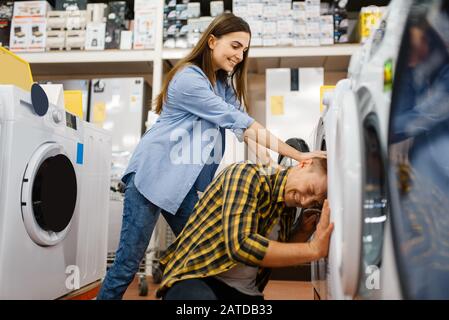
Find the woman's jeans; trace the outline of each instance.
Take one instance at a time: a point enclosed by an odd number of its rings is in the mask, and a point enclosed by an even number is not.
[[[121,299],[127,288],[134,278],[139,268],[140,263],[145,254],[156,223],[161,212],[169,225],[176,236],[178,236],[184,227],[198,199],[197,191],[193,187],[187,195],[175,215],[173,215],[161,209],[149,201],[139,192],[134,184],[134,179],[135,173],[130,173],[127,178],[125,192],[123,217],[120,240],[113,265],[108,270],[97,299]]]

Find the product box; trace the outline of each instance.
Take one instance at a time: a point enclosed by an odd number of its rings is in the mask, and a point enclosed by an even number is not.
[[[262,18],[263,16],[264,7],[264,3],[261,1],[257,2],[253,2],[249,4],[249,10],[247,7],[247,16],[249,17]]]
[[[222,1],[211,1],[210,4],[210,13],[212,17],[218,16],[224,12],[224,2]]]
[[[156,8],[152,8],[144,11],[139,11],[135,12],[134,28],[133,32],[134,34],[133,49],[153,49],[155,45],[156,27],[155,25],[156,21]]]
[[[85,50],[104,50],[105,48],[105,38],[106,24],[101,22],[99,23],[88,23],[86,27],[85,46]]]
[[[187,19],[198,18],[201,16],[201,12],[200,3],[198,2],[187,3],[186,13]],[[212,5],[211,3],[211,7],[212,9]]]
[[[33,18],[31,19],[30,28],[30,41],[28,49],[28,51],[36,52],[45,51],[46,45],[46,37],[47,39],[46,31],[47,27],[45,18]]]
[[[67,11],[49,11],[47,15],[47,29],[50,30],[63,30],[66,28],[67,24]]]
[[[293,27],[294,25],[294,21],[291,19],[285,19],[281,20],[278,20],[277,23],[277,28],[276,32],[279,34],[292,34],[294,29]]]
[[[26,51],[35,52],[45,51],[46,45],[46,18],[18,18],[12,20],[10,35],[10,47],[11,51],[20,52]]]
[[[127,9],[127,5],[126,1],[114,1],[108,3],[108,11],[107,20],[113,22],[118,25],[124,25],[124,22],[126,18]]]
[[[371,6],[367,7],[364,7],[361,9],[359,21],[359,28],[360,42],[363,43],[369,38],[373,30],[377,28],[381,20],[384,13],[385,9],[384,7]]]
[[[263,22],[263,35],[266,36],[276,35],[277,31],[277,22],[275,21],[267,21]]]
[[[66,32],[66,48],[68,51],[73,50],[84,50],[85,42],[86,31],[84,30],[71,30]]]
[[[105,41],[105,48],[108,49],[119,49],[120,47],[120,34],[122,30],[119,26],[115,24],[108,21],[106,24]]]
[[[87,0],[55,0],[55,9],[58,10],[86,10],[87,8]]]
[[[30,19],[26,19],[13,19],[11,24],[10,37],[10,50],[16,52],[20,52],[25,51],[28,49],[30,41],[30,34],[31,28]]]
[[[60,50],[60,51],[64,50],[65,46],[66,36],[66,31],[56,30],[51,30],[47,31],[46,49],[47,51],[56,50]]]
[[[90,23],[90,22],[95,23],[101,23],[106,22],[107,6],[105,3],[91,3],[87,4],[87,22]]]
[[[67,10],[66,22],[66,26],[67,30],[83,30],[86,28],[87,20],[87,11],[85,10],[69,10],[68,12]]]
[[[23,2],[14,1],[14,7],[13,16],[17,18],[24,17],[41,17],[46,18],[47,14],[51,9],[51,7],[47,1],[21,1]]]
[[[278,44],[278,40],[276,36],[274,35],[264,35],[262,39],[263,43],[263,46],[268,46],[266,47],[273,46],[277,46]]]
[[[120,49],[123,50],[131,50],[133,45],[133,31],[123,30],[121,31],[120,44]]]
[[[11,20],[12,19],[14,3],[13,1],[0,1],[0,19],[2,19]]]

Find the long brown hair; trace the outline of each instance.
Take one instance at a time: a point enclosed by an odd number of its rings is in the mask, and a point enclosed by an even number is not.
[[[163,83],[161,92],[156,99],[156,113],[161,114],[163,103],[166,101],[168,88],[170,82],[176,73],[185,66],[191,64],[195,65],[201,68],[214,86],[217,80],[226,81],[229,79],[237,98],[241,104],[247,106],[247,70],[248,66],[247,59],[249,49],[244,52],[243,59],[234,69],[230,75],[224,70],[213,71],[211,51],[208,44],[208,38],[212,35],[218,39],[224,35],[234,32],[247,32],[251,35],[250,27],[247,22],[231,13],[224,13],[213,20],[202,36],[197,44],[187,56],[179,61],[167,75]]]

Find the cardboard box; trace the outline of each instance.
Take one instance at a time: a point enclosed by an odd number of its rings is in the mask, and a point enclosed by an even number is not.
[[[24,17],[39,17],[46,18],[47,14],[51,9],[51,7],[47,1],[24,1],[20,2],[16,1],[14,5],[13,17],[17,18]]]
[[[12,21],[10,35],[10,47],[11,51],[18,52],[30,51],[31,52],[38,52],[45,51],[46,45],[46,18],[14,18]]]
[[[30,32],[30,36],[29,51],[35,52],[36,51],[40,52],[41,51],[45,51],[46,47],[46,36],[47,38],[46,31],[47,27],[45,18],[32,18],[31,21]]]
[[[51,31],[47,31],[46,50],[48,51],[55,50],[62,50],[65,48],[66,44],[65,45],[66,37],[66,31],[56,30],[49,30]]]
[[[87,8],[87,0],[55,0],[55,9],[58,10],[86,10]]]
[[[0,1],[0,19],[11,20],[13,15],[13,11],[14,3],[13,1]]]
[[[107,5],[104,3],[91,3],[87,4],[87,22],[90,23],[101,23],[106,22]]]
[[[224,11],[224,2],[222,1],[211,1],[210,4],[210,13],[212,17],[215,17],[222,14]]]
[[[10,37],[10,50],[14,52],[22,52],[27,50],[29,46],[31,29],[30,19],[26,19],[22,18],[23,19],[13,19],[11,24]]]
[[[85,10],[69,10],[71,11],[67,11],[66,26],[67,30],[82,30],[86,28],[87,20],[87,11]]]
[[[71,30],[66,32],[66,48],[67,50],[71,50],[76,49],[83,50],[85,45],[85,41],[86,31],[82,30]]]
[[[133,45],[133,33],[132,31],[122,30],[121,32],[120,45],[120,49],[123,50],[131,50]]]
[[[50,30],[63,30],[66,28],[67,24],[67,11],[49,11],[47,15],[47,29]]]
[[[133,32],[134,34],[133,49],[153,49],[155,45],[156,29],[155,22],[156,24],[156,8],[152,8],[145,11],[139,11],[135,12],[134,28]]]
[[[200,2],[192,2],[187,4],[186,15],[187,15],[187,19],[198,18],[201,16]],[[212,9],[212,5],[211,3],[211,7]]]
[[[107,24],[99,22],[101,23],[88,23],[86,29],[85,46],[85,50],[104,50],[105,48],[105,37],[106,25]]]

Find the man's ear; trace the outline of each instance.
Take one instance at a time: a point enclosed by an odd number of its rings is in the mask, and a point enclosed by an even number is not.
[[[208,45],[211,50],[215,49],[217,38],[213,35],[211,34],[208,39]]]
[[[312,159],[308,159],[306,160],[302,160],[298,165],[298,167],[303,168],[307,167],[311,165],[313,161]]]

